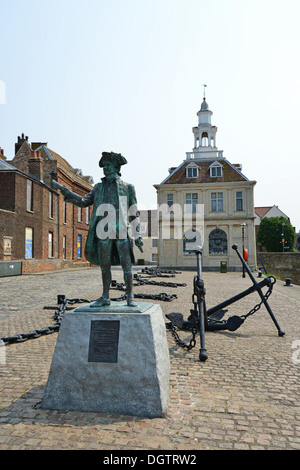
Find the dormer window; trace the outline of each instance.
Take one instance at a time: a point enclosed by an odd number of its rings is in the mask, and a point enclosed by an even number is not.
[[[213,177],[221,177],[223,174],[223,167],[219,162],[215,162],[209,167],[210,169],[210,176]]]
[[[197,178],[198,176],[199,167],[196,164],[192,163],[191,164],[187,166],[186,171],[186,177],[189,178]]]

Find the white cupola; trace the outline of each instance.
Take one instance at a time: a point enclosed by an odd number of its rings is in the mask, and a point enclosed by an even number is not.
[[[194,143],[193,152],[186,152],[186,159],[189,160],[193,159],[198,160],[209,159],[213,160],[218,159],[223,159],[223,151],[218,149],[216,145],[216,139],[217,127],[211,124],[211,117],[213,113],[209,108],[205,95],[205,89],[204,92],[204,96],[201,105],[200,109],[197,113],[198,119],[198,126],[191,128],[194,136]]]
[[[211,117],[213,113],[209,108],[208,104],[204,96],[201,107],[197,114],[198,118],[198,126],[193,128],[194,138],[194,152],[206,152],[209,150],[217,150],[216,143],[216,137],[217,127],[211,125]]]

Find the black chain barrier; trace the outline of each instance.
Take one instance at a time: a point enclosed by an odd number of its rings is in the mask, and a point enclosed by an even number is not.
[[[159,286],[176,288],[181,286],[182,287],[186,287],[186,283],[176,283],[160,281],[151,281],[146,278],[142,278],[138,275],[134,275],[134,279],[138,280],[137,281],[134,285],[135,287],[143,285],[152,285]],[[125,291],[126,287],[124,283],[118,283],[117,281],[113,280],[112,280],[111,284],[112,288],[116,288],[118,290]],[[134,297],[141,298],[153,298],[153,299],[157,298],[157,295],[153,294],[136,294],[135,292]],[[161,295],[168,300],[170,299],[168,298],[177,298],[177,296],[171,295],[170,295],[163,293],[164,294],[159,294],[158,300],[159,300]],[[143,297],[146,295],[148,297]]]
[[[65,296],[57,296],[60,297],[61,304],[59,302],[59,306],[55,312],[53,318],[55,321],[54,325],[32,330],[30,332],[23,334],[18,334],[8,337],[4,337],[0,338],[0,345],[5,346],[9,344],[23,342],[27,340],[32,339],[38,338],[43,335],[48,335],[58,331],[62,320],[62,317],[68,305],[71,305],[81,303],[85,303],[89,302],[88,300],[76,298],[74,299],[66,299]]]
[[[256,313],[261,307],[263,303],[267,309],[277,328],[279,336],[283,336],[284,332],[280,328],[267,301],[272,292],[276,279],[272,276],[270,276],[260,283],[257,283],[247,265],[238,250],[236,245],[233,245],[232,249],[235,249],[252,281],[253,286],[231,298],[206,311],[205,300],[205,293],[204,283],[200,276],[200,257],[201,251],[196,251],[197,255],[197,270],[198,274],[194,277],[194,291],[192,297],[192,301],[194,308],[190,310],[190,315],[186,322],[181,313],[171,313],[165,315],[171,322],[166,324],[166,328],[170,329],[176,343],[181,347],[190,350],[196,346],[196,334],[199,333],[201,345],[199,358],[203,361],[207,360],[207,355],[205,347],[204,331],[225,330],[234,331],[238,329],[248,317]],[[55,321],[54,325],[45,327],[41,329],[32,330],[28,333],[24,334],[18,334],[8,337],[4,337],[0,338],[0,346],[21,342],[31,339],[37,338],[43,335],[48,335],[59,330],[63,315],[68,305],[83,303],[92,303],[89,300],[77,298],[73,299],[68,299],[63,295],[58,296],[58,307],[55,312],[53,318]],[[225,320],[221,320],[224,311],[222,309],[227,306],[248,295],[254,291],[258,292],[261,298],[261,302],[254,306],[247,314],[240,316],[235,315]],[[155,285],[176,288],[180,286],[186,286],[186,283],[179,283],[150,281],[148,277],[155,277],[179,274],[175,271],[162,271],[152,268],[145,268],[141,272],[147,274],[147,278],[143,277],[139,274],[133,275],[136,281],[135,286],[148,285]],[[178,298],[176,294],[171,294],[164,293],[156,294],[134,293],[135,298],[155,300],[169,302]],[[111,283],[111,288],[125,292],[121,296],[110,299],[113,301],[121,301],[126,300],[126,288],[124,283],[119,283],[114,280]],[[189,342],[182,341],[178,334],[177,329],[191,331],[192,337]],[[261,288],[267,285],[268,287],[267,293],[263,294]]]
[[[167,315],[166,313],[166,317],[172,321],[170,323],[166,323],[166,328],[171,330],[171,332],[176,343],[178,345],[184,349],[190,350],[196,346],[196,335],[198,330],[197,327],[196,318],[192,321],[188,322],[183,320],[183,315],[180,313],[174,313]],[[189,343],[184,342],[179,336],[176,327],[177,327],[181,330],[191,331],[192,337]]]
[[[134,277],[137,281],[138,282],[134,285],[137,286],[146,284],[151,285],[156,285],[160,286],[176,288],[182,286],[182,287],[186,287],[186,283],[177,283],[161,281],[151,281],[146,278],[142,277],[138,275]]]
[[[53,326],[47,326],[40,329],[33,329],[27,333],[17,334],[7,337],[0,337],[0,346],[5,346],[14,343],[20,343],[32,339],[40,338],[43,335],[48,335],[58,331],[59,330],[63,315],[68,305],[71,305],[83,303],[91,303],[92,301],[85,299],[78,298],[70,299],[66,299],[64,295],[58,295],[58,302],[59,305],[54,314],[53,318],[55,322]],[[137,298],[170,302],[177,298],[177,295],[164,293],[154,294],[135,293],[133,297]],[[116,283],[116,281],[112,281],[112,286],[114,286],[120,290],[126,291],[125,285],[121,283]],[[125,293],[119,297],[110,299],[113,301],[121,301],[126,300],[126,293]],[[143,284],[135,284],[139,286]]]
[[[182,273],[174,270],[162,270],[155,268],[146,267],[141,270],[141,273],[144,273],[152,277],[175,277],[175,274],[180,274]]]
[[[133,298],[136,298],[154,300],[169,302],[173,301],[173,300],[178,298],[176,294],[169,294],[165,293],[155,294],[151,294],[135,293]],[[123,294],[123,295],[117,298],[113,298],[110,300],[115,301],[121,301],[126,300],[126,294]],[[125,285],[117,283],[117,288],[120,290],[126,291]]]

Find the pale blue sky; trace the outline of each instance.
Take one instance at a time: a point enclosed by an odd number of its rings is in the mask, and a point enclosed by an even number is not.
[[[208,103],[213,112],[212,123],[218,127],[217,146],[232,163],[242,163],[245,176],[258,182],[255,188],[255,206],[275,204],[290,217],[293,224],[300,230],[299,183],[300,34],[299,30],[300,4],[298,0],[135,0],[0,0],[0,80],[6,84],[5,104],[0,104],[0,145],[9,159],[13,158],[15,140],[23,131],[30,141],[46,141],[49,147],[98,181],[102,174],[97,164],[102,150],[120,152],[129,160],[121,176],[136,186],[140,208],[150,208],[156,204],[156,194],[153,184],[159,183],[167,176],[169,167],[179,165],[193,146],[192,126],[197,125],[197,115],[203,96],[203,83],[207,84],[206,93]]]

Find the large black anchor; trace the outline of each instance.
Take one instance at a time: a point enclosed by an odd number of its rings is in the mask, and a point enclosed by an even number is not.
[[[176,341],[179,345],[188,349],[191,349],[196,345],[195,336],[199,330],[200,340],[200,350],[199,357],[200,361],[206,361],[208,357],[205,345],[205,331],[225,330],[234,331],[240,327],[248,316],[252,315],[264,304],[278,331],[278,335],[282,337],[285,333],[281,329],[276,319],[268,302],[268,297],[271,295],[276,279],[272,276],[267,277],[260,282],[257,282],[246,262],[239,251],[238,247],[235,243],[232,247],[237,253],[242,263],[244,269],[249,276],[253,284],[251,287],[215,306],[206,310],[205,295],[205,289],[201,271],[201,261],[202,251],[201,247],[196,247],[195,251],[197,258],[197,275],[195,275],[193,284],[194,290],[192,298],[194,308],[190,310],[191,314],[188,319],[188,321],[184,321],[182,313],[172,313],[165,315],[172,323],[166,326],[170,328]],[[222,319],[227,310],[224,310],[226,307],[243,298],[256,291],[257,291],[262,301],[254,307],[248,314],[240,316],[235,315],[225,320]],[[188,346],[179,337],[175,327],[185,330],[191,329],[193,333],[193,338]],[[265,295],[262,290],[266,286],[268,289]]]

